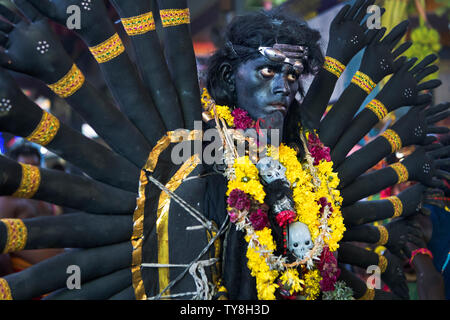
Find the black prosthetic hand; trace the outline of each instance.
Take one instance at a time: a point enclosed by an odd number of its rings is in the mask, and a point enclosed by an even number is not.
[[[82,22],[81,27],[77,32],[89,48],[99,65],[108,86],[121,109],[153,146],[166,131],[160,115],[156,109],[150,96],[139,77],[138,73],[127,54],[124,46],[112,22],[109,18],[105,3],[101,1],[91,1],[82,11]],[[80,5],[79,1],[73,0],[58,0],[54,1],[44,0],[16,0],[15,2],[26,15],[43,15],[66,27],[68,17],[67,8],[73,5]],[[151,125],[148,124],[151,118]]]
[[[322,141],[328,146],[333,148],[359,108],[361,104],[367,96],[383,78],[398,69],[403,61],[402,59],[397,59],[411,44],[402,44],[398,49],[394,50],[395,45],[398,43],[406,32],[408,27],[408,22],[404,21],[395,27],[387,36],[382,39],[386,29],[381,29],[374,35],[366,49],[361,64],[360,69],[353,78],[351,83],[346,89],[322,122],[320,128],[320,136]]]
[[[331,156],[335,165],[341,164],[345,157],[351,149],[376,123],[380,121],[389,113],[403,106],[413,106],[430,103],[431,97],[428,93],[418,94],[423,90],[429,90],[434,89],[441,85],[441,80],[431,80],[424,83],[420,83],[424,76],[437,70],[437,65],[427,66],[436,59],[436,56],[430,55],[422,60],[416,67],[408,71],[414,63],[414,59],[408,61],[399,69],[383,88],[377,96],[357,115],[345,132],[341,137],[332,151]]]
[[[319,128],[320,120],[324,113],[334,89],[336,83],[346,66],[350,61],[367,43],[371,36],[373,36],[373,32],[368,32],[365,24],[361,22],[366,14],[368,6],[372,5],[375,1],[358,1],[352,6],[348,5],[344,6],[333,20],[330,27],[330,38],[326,53],[327,57],[323,68],[321,68],[315,77],[302,103],[303,109],[301,112],[309,115],[309,119],[302,118],[306,127],[317,129]],[[357,43],[355,39],[359,39]]]
[[[124,156],[132,162],[140,167],[145,161],[150,149],[145,139],[120,110],[101,95],[86,81],[84,76],[64,50],[59,40],[54,33],[45,18],[32,8],[28,8],[27,12],[31,21],[27,21],[5,7],[0,5],[0,14],[10,22],[0,22],[0,30],[5,33],[0,43],[5,49],[4,53],[0,54],[0,62],[3,67],[15,71],[27,74],[43,81],[58,95],[66,100],[116,152]],[[124,135],[133,140],[133,145],[123,139]],[[115,129],[120,123],[121,131]],[[103,116],[108,113],[108,117]]]

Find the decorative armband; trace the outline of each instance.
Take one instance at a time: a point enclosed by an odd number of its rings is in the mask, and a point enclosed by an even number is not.
[[[168,9],[160,10],[161,21],[164,28],[168,27],[181,25],[184,24],[190,24],[190,13],[189,8],[185,8],[187,9]]]
[[[409,263],[411,266],[416,255],[420,253],[420,254],[427,255],[432,259],[433,259],[433,255],[431,251],[429,249],[425,248],[420,248],[415,250],[411,253],[411,257]]]
[[[41,120],[36,128],[26,139],[31,142],[36,143],[42,146],[46,146],[53,140],[57,133],[60,127],[60,122],[56,117],[45,111],[44,110]]]
[[[133,36],[140,35],[147,33],[147,32],[155,30],[155,23],[152,11],[144,14],[138,16],[126,18],[122,18],[121,20],[125,30],[129,36]]]
[[[394,209],[394,213],[392,217],[392,218],[396,218],[401,216],[403,212],[403,205],[401,200],[396,196],[392,196],[392,197],[387,198],[391,203]]]
[[[388,141],[391,146],[391,152],[393,153],[401,149],[402,147],[402,141],[400,137],[394,130],[388,129],[380,136],[384,138]]]
[[[367,109],[371,111],[376,115],[379,120],[380,121],[384,119],[387,116],[388,112],[387,108],[385,107],[383,103],[376,99],[372,99],[374,100],[370,101],[366,108]]]
[[[346,67],[346,66],[337,60],[331,57],[327,56],[326,55],[325,60],[323,67],[324,69],[333,74],[338,78],[341,76],[344,71]]]
[[[390,166],[396,173],[398,177],[398,179],[397,184],[402,183],[408,181],[409,177],[409,174],[407,169],[402,163],[398,162],[399,163],[394,163],[394,164]]]
[[[387,258],[382,255],[383,254],[378,254],[379,259],[378,266],[380,269],[381,273],[384,273],[386,271],[388,264]]]
[[[12,297],[11,291],[8,283],[5,279],[1,278],[0,279],[0,300],[13,300]]]
[[[352,83],[359,87],[363,90],[368,94],[370,94],[376,86],[376,85],[369,76],[365,74],[358,70],[352,79],[351,82]]]
[[[375,294],[375,289],[367,287],[367,289],[363,296],[358,299],[359,300],[374,300]]]
[[[79,68],[74,63],[70,70],[62,79],[57,82],[53,84],[47,85],[51,90],[61,98],[67,98],[71,96],[81,88],[85,82],[85,78],[83,74]]]
[[[379,241],[375,244],[378,246],[382,246],[386,245],[389,239],[389,235],[388,231],[385,226],[379,225],[381,226],[377,226],[377,228],[379,232],[380,236]]]
[[[100,44],[94,47],[89,48],[94,57],[99,64],[104,63],[109,61],[115,58],[124,52],[125,48],[118,34],[116,32],[112,37]]]
[[[25,225],[21,219],[1,219],[0,222],[4,224],[7,231],[6,242],[3,250],[3,254],[14,252],[22,251],[25,247],[27,240],[28,233],[27,229]]]
[[[16,192],[12,195],[13,197],[29,199],[33,197],[39,188],[41,180],[40,172],[38,167],[30,165],[20,163],[22,170],[22,176],[21,180],[20,185]]]

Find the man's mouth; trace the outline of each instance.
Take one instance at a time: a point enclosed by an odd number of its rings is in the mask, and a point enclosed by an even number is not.
[[[287,114],[287,108],[285,104],[280,102],[277,102],[269,104],[270,108],[269,110],[272,111],[280,111],[285,117]]]

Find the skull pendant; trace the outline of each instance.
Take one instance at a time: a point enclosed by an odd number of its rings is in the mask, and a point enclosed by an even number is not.
[[[303,223],[298,221],[290,224],[288,228],[289,228],[288,235],[288,248],[292,253],[296,257],[301,260],[305,258],[305,256],[313,247],[313,242],[311,238],[310,232],[307,226]]]
[[[286,174],[285,176],[286,169],[280,162],[270,157],[266,157],[261,159],[260,159],[256,166],[258,168],[261,178],[266,184],[270,184],[270,183],[279,179],[287,181]]]

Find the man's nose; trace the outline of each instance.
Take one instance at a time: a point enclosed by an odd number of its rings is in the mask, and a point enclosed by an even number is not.
[[[273,84],[273,90],[274,94],[286,96],[290,95],[291,92],[289,84],[287,78],[283,75],[278,75],[274,77]]]

